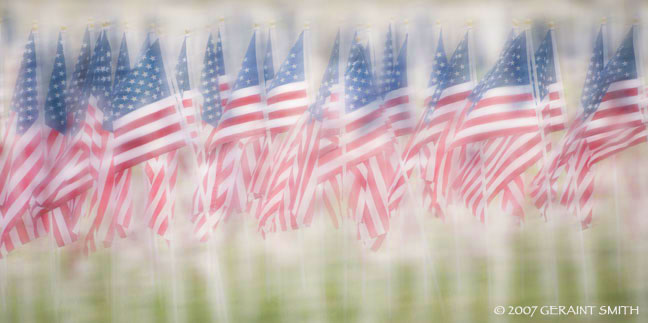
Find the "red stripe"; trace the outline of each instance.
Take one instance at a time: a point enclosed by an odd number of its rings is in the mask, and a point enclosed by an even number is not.
[[[116,138],[123,134],[133,130],[138,129],[146,125],[155,122],[177,112],[174,106],[168,106],[168,107],[152,113],[147,114],[139,119],[136,119],[118,128],[114,129],[114,134],[115,138]],[[122,119],[127,118],[128,114],[119,118]]]

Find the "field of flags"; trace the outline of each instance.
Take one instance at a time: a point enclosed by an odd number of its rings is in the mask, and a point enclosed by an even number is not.
[[[490,233],[494,228],[525,233],[529,222],[548,246],[539,261],[548,290],[565,280],[555,248],[565,235],[578,237],[573,258],[583,267],[572,287],[583,290],[582,303],[590,302],[597,288],[588,232],[618,220],[620,207],[633,211],[632,197],[646,192],[640,178],[623,180],[635,186],[622,190],[614,186],[614,211],[595,207],[597,194],[610,189],[596,184],[612,166],[617,186],[617,158],[623,158],[638,169],[642,159],[631,157],[647,145],[648,90],[643,77],[642,29],[636,20],[611,42],[606,21],[596,28],[582,88],[567,88],[557,35],[566,31],[546,22],[513,25],[495,60],[483,65],[472,21],[451,37],[442,23],[436,25],[427,45],[416,44],[422,37],[410,37],[408,25],[388,22],[376,28],[360,25],[319,36],[308,22],[297,35],[279,35],[275,23],[256,25],[243,37],[223,19],[206,31],[187,30],[181,38],[172,38],[158,24],[146,27],[143,44],[129,42],[131,30],[112,23],[88,23],[74,40],[65,26],[59,29],[53,51],[45,52],[43,29],[34,23],[24,42],[18,64],[2,77],[4,84],[11,84],[0,124],[0,247],[2,308],[6,308],[11,257],[24,257],[43,263],[29,254],[34,243],[52,249],[54,276],[60,276],[68,260],[93,258],[110,270],[111,281],[132,264],[114,264],[114,256],[136,258],[128,244],[147,245],[146,266],[168,266],[173,273],[147,277],[157,289],[170,285],[172,299],[154,301],[153,306],[172,308],[160,320],[179,321],[176,279],[188,282],[192,273],[176,276],[184,258],[196,259],[196,250],[206,248],[208,287],[204,291],[212,320],[238,321],[227,305],[233,295],[221,271],[229,270],[215,258],[228,256],[228,242],[240,246],[240,239],[257,239],[265,250],[262,264],[254,265],[248,247],[243,277],[254,276],[255,266],[281,272],[273,257],[298,259],[299,270],[287,270],[281,281],[293,280],[306,291],[291,296],[313,298],[318,284],[329,279],[325,270],[307,271],[303,251],[314,244],[319,252],[345,255],[333,272],[344,275],[343,314],[333,314],[323,305],[311,312],[331,315],[330,321],[356,321],[347,311],[357,286],[365,300],[378,279],[364,260],[349,260],[351,252],[360,258],[390,256],[377,262],[390,268],[386,292],[390,319],[398,290],[390,279],[401,283],[414,274],[422,297],[413,313],[461,321],[461,304],[491,311],[503,299],[494,286],[493,269],[483,276],[487,305],[449,300],[439,259],[452,259],[452,246],[435,245],[435,235],[460,239],[484,246],[486,268],[496,268],[500,242],[455,231],[462,225]],[[391,264],[391,257],[401,252],[422,263],[421,274],[404,264]],[[114,304],[126,301],[110,286],[111,321],[121,321]],[[281,295],[281,285],[266,273],[266,294]],[[326,44],[327,58],[315,57],[313,39]],[[301,254],[281,255],[281,243],[302,247]],[[50,282],[56,296],[65,288],[58,277]],[[277,38],[288,39],[290,46],[278,55]],[[409,251],[408,234],[417,235],[422,242]],[[414,84],[413,72],[427,75],[424,84]],[[169,249],[169,259],[160,259],[159,247]],[[290,236],[288,242],[270,243],[279,236]],[[244,48],[234,61],[231,48]],[[325,234],[303,237],[316,228]],[[401,313],[401,320],[421,320]],[[466,281],[455,286],[465,292]],[[140,280],[126,275],[121,281]],[[180,311],[191,312],[191,303]],[[349,282],[349,275],[363,280]],[[628,190],[632,196],[617,196]],[[636,223],[639,232],[648,229]]]
[[[148,32],[140,54],[131,63],[125,33],[113,59],[109,25],[84,32],[72,74],[68,81],[61,30],[47,88],[39,83],[43,62],[38,60],[38,27],[28,35],[7,117],[4,121],[2,149],[2,256],[52,231],[59,247],[76,243],[89,253],[129,234],[132,221],[143,221],[156,233],[165,238],[177,208],[177,176],[188,176],[194,184],[191,209],[178,210],[194,223],[193,238],[204,242],[233,216],[254,216],[261,236],[310,227],[316,208],[322,208],[335,227],[342,220],[353,222],[359,243],[378,251],[404,204],[414,204],[437,217],[447,218],[449,205],[463,205],[481,222],[488,223],[488,204],[499,201],[501,211],[524,222],[527,196],[545,219],[562,204],[587,228],[593,221],[593,195],[597,163],[646,141],[645,116],[646,101],[635,43],[637,26],[630,27],[614,54],[606,59],[602,25],[595,42],[580,100],[581,109],[571,121],[567,116],[554,28],[549,29],[536,48],[528,28],[513,29],[495,64],[478,80],[475,70],[470,26],[454,51],[446,52],[441,28],[422,109],[412,103],[408,77],[408,37],[394,47],[391,24],[387,29],[381,62],[373,61],[373,45],[362,29],[354,33],[347,58],[343,65],[339,32],[331,45],[331,57],[318,84],[309,66],[309,27],[304,28],[278,69],[274,67],[271,32],[262,47],[259,40],[262,29],[254,29],[238,72],[226,71],[222,29],[208,36],[202,62],[189,62],[186,43],[193,41],[190,32],[185,35],[177,61],[163,56],[162,41],[153,29]],[[133,192],[133,169],[141,167],[147,182],[143,195]],[[133,220],[133,203],[145,203],[145,214]],[[192,83],[190,67],[199,69],[200,81]],[[547,138],[554,132],[563,132],[557,144]]]

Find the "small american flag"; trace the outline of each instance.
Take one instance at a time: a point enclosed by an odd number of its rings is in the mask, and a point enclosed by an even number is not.
[[[469,97],[468,111],[456,134],[453,144],[455,147],[500,136],[507,136],[538,131],[539,126],[536,114],[531,81],[528,65],[526,33],[522,33],[512,42],[492,69],[476,87]]]
[[[34,219],[28,212],[33,193],[38,184],[38,178],[42,175],[44,160],[44,143],[41,132],[41,122],[38,105],[38,80],[35,39],[34,32],[31,32],[25,47],[11,104],[11,112],[3,144],[3,174],[6,179],[2,188],[2,212],[0,216],[0,257],[11,251],[16,247],[31,241],[45,234],[45,228],[42,216]]]
[[[414,113],[410,104],[410,90],[408,86],[407,59],[407,51],[408,37],[406,36],[392,70],[388,75],[389,77],[383,80],[384,98],[383,106],[385,115],[395,136],[398,137],[410,134],[414,129]]]
[[[553,132],[565,129],[566,120],[565,103],[561,77],[558,70],[558,62],[557,57],[555,57],[553,29],[548,31],[535,53],[535,61],[538,91],[537,95],[541,107],[543,123],[543,127],[546,132]]]
[[[624,149],[646,141],[646,128],[644,124],[640,107],[641,102],[639,95],[641,83],[638,77],[634,42],[635,28],[633,26],[614,55],[606,65],[603,71],[591,86],[586,85],[584,91],[588,94],[583,96],[581,102],[584,109],[584,118],[587,118],[583,135],[589,146],[592,156],[590,163],[595,163]]]
[[[116,171],[124,170],[146,160],[179,148],[186,144],[186,136],[182,128],[182,117],[176,109],[176,98],[170,94],[163,63],[159,41],[157,39],[146,51],[143,56],[127,77],[115,90],[113,116],[114,141],[113,156]]]
[[[218,126],[210,142],[210,150],[215,149],[219,145],[225,143],[263,135],[265,134],[264,116],[262,111],[263,105],[261,101],[261,91],[257,63],[256,40],[256,34],[253,34],[242,63],[241,67],[230,96],[219,120]]]

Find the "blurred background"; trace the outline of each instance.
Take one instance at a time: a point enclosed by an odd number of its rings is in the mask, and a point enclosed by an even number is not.
[[[366,249],[356,240],[352,225],[343,222],[337,230],[319,208],[311,228],[261,237],[256,231],[255,218],[247,214],[236,215],[219,228],[208,243],[199,243],[192,236],[189,214],[194,178],[188,165],[180,179],[172,237],[169,242],[154,236],[146,227],[144,218],[137,218],[128,238],[116,241],[112,248],[84,256],[77,246],[57,250],[48,236],[21,247],[0,262],[0,322],[505,322],[648,322],[648,311],[648,201],[648,147],[645,143],[597,165],[593,227],[582,232],[572,214],[556,206],[551,223],[546,223],[529,201],[525,221],[520,224],[499,210],[499,201],[492,202],[487,228],[462,207],[453,207],[445,220],[436,217],[409,200],[405,209],[396,217],[385,245],[377,253]],[[24,43],[34,23],[39,27],[37,47],[42,65],[41,96],[45,93],[60,27],[67,26],[64,36],[68,74],[73,67],[86,26],[97,32],[106,21],[115,55],[123,32],[127,36],[132,63],[136,59],[147,30],[156,29],[163,43],[166,65],[174,66],[185,32],[190,31],[189,56],[193,83],[197,83],[208,34],[224,27],[227,71],[237,73],[255,23],[263,40],[274,21],[275,67],[279,65],[305,24],[311,29],[311,83],[318,87],[337,30],[341,30],[344,61],[355,30],[366,31],[374,51],[374,61],[380,63],[384,36],[390,23],[395,30],[398,48],[406,33],[410,36],[408,72],[417,111],[422,111],[422,92],[428,81],[434,51],[442,28],[446,51],[453,50],[472,20],[478,76],[482,76],[494,62],[511,28],[523,29],[530,18],[535,47],[553,20],[569,116],[575,115],[594,37],[604,16],[607,20],[606,39],[609,53],[614,51],[635,18],[640,22],[639,48],[646,67],[648,1],[609,1],[354,1],[199,1],[70,1],[5,0],[0,4],[1,26],[0,103],[6,115]],[[495,305],[628,305],[640,307],[639,316],[524,316],[492,314]],[[134,170],[134,200],[146,193],[140,166]],[[136,214],[143,214],[144,204],[135,202]],[[528,182],[537,171],[536,166],[526,176]]]

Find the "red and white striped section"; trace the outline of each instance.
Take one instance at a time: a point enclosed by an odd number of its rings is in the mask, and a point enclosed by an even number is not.
[[[182,97],[182,106],[181,112],[184,118],[187,125],[187,129],[192,140],[195,140],[199,135],[197,111],[195,104],[200,94],[195,91],[192,90],[183,92]]]
[[[485,207],[482,181],[482,163],[479,151],[474,149],[469,149],[471,150],[466,152],[466,159],[464,163],[460,168],[454,184],[458,191],[460,196],[463,201],[465,206],[471,210],[474,216],[478,217],[483,222],[485,219],[484,205]]]
[[[0,223],[0,239],[7,235],[17,221],[24,215],[29,213],[30,203],[39,184],[39,180],[44,175],[45,149],[45,143],[42,136],[41,120],[36,120],[24,133],[20,134],[16,133],[17,124],[17,117],[12,110],[11,122],[8,126],[10,130],[6,142],[9,146],[5,158],[9,158],[4,163],[9,166],[6,183],[3,194],[4,200],[1,208]]]
[[[388,186],[383,175],[388,164],[382,155],[376,155],[356,165],[350,170],[353,180],[350,195],[350,211],[358,226],[358,237],[364,244],[373,250],[377,250],[380,246],[390,228],[390,219],[387,201]]]
[[[540,104],[542,113],[543,127],[546,133],[549,133],[564,130],[566,127],[567,120],[566,105],[564,98],[563,87],[561,82],[549,84],[547,88],[548,92],[546,96]]]
[[[268,120],[266,125],[272,135],[288,132],[291,127],[295,125],[300,117],[306,111],[308,104],[307,81],[284,84],[271,89],[267,94],[267,108]]]
[[[389,135],[389,127],[382,114],[382,109],[378,101],[374,101],[363,107],[359,108],[354,111],[345,113],[344,118],[344,132],[341,136],[340,145],[335,151],[331,152],[320,158],[319,163],[319,174],[320,182],[325,180],[341,171],[345,162],[349,168],[368,159],[373,156],[378,154],[382,154],[384,149],[388,147],[392,144],[392,139]],[[343,146],[345,150],[343,155]]]
[[[410,134],[414,131],[415,123],[415,116],[410,103],[410,91],[409,87],[404,87],[386,93],[383,104],[385,117],[386,117],[395,136],[398,137]]]
[[[148,221],[148,227],[157,234],[165,238],[168,238],[167,234],[169,225],[174,213],[173,209],[175,203],[173,194],[177,177],[178,167],[178,151],[173,151],[163,155],[147,161],[144,166],[144,172],[147,180],[148,188],[148,196],[147,201],[146,214]]]
[[[511,136],[526,133],[539,132],[539,126],[531,86],[527,85],[520,86],[500,87],[488,90],[467,115],[459,127],[454,139],[453,146],[455,147],[500,136]]]
[[[241,140],[250,137],[261,136],[265,134],[265,129],[263,109],[264,105],[261,100],[261,89],[258,85],[241,89],[232,92],[225,108],[218,127],[213,129],[208,136],[206,143],[208,150],[213,150],[218,146],[224,143]]]
[[[563,192],[561,199],[561,204],[568,206],[569,210],[579,216],[579,220],[583,228],[589,227],[592,221],[594,180],[594,174],[591,170],[590,163],[591,154],[587,144],[582,140],[576,152],[569,161],[569,166]]]
[[[133,111],[114,120],[113,124],[114,132],[114,168],[118,172],[165,153],[183,147],[186,143],[186,136],[182,126],[182,117],[176,109],[176,97],[171,96]]]
[[[14,225],[4,236],[0,241],[0,259],[6,257],[11,252],[17,248],[41,237],[46,236],[48,232],[46,218],[42,217],[33,218],[30,214],[25,214],[14,221]]]
[[[514,217],[519,222],[523,221],[525,217],[523,207],[525,201],[524,184],[521,176],[519,176],[514,179],[508,183],[508,185],[504,188],[502,192],[501,207],[504,212]]]
[[[646,141],[646,131],[640,106],[639,88],[641,85],[638,79],[633,79],[612,83],[609,87],[598,108],[586,124],[586,128],[583,135],[589,146],[592,156],[590,163],[595,163],[615,153],[624,149]]]
[[[483,156],[485,164],[485,173],[487,192],[489,198],[489,202],[502,191],[506,189],[510,182],[515,180],[530,167],[542,158],[542,142],[540,133],[527,133],[518,136],[502,137],[492,139],[485,142],[483,150]]]

